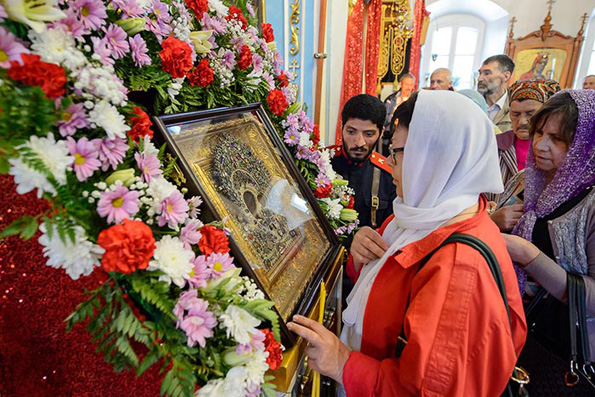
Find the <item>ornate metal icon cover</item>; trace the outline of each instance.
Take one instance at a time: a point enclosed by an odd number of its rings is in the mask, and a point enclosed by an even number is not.
[[[251,111],[243,113],[184,123],[167,128],[181,155],[188,164],[206,195],[205,199],[213,205],[218,219],[226,219],[226,225],[232,232],[232,238],[239,248],[262,285],[276,305],[277,309],[284,320],[288,319],[331,246],[310,204],[301,193],[296,180],[287,169],[277,149],[272,143],[261,122]]]

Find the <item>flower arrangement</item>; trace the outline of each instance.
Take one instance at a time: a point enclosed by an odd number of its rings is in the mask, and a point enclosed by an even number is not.
[[[249,278],[241,276],[229,253],[228,231],[223,223],[203,224],[200,219],[201,197],[185,197],[186,189],[173,183],[175,159],[153,144],[150,113],[171,113],[262,101],[339,237],[347,235],[357,224],[357,214],[349,208],[353,192],[336,179],[329,162],[332,152],[319,148],[319,132],[297,102],[291,74],[284,74],[270,25],[262,26],[262,36],[255,27],[254,10],[246,0],[232,2],[217,0],[47,0],[38,4],[22,0],[0,0],[0,172],[13,175],[20,195],[32,191],[51,202],[51,210],[37,216],[21,218],[3,230],[1,236],[18,234],[27,239],[41,231],[40,241],[49,266],[63,269],[73,280],[96,271],[105,272],[105,282],[67,318],[67,329],[83,322],[106,359],[118,371],[131,368],[139,374],[158,363],[164,371],[162,394],[175,395],[256,395],[271,392],[265,372],[281,362],[278,321],[272,305]],[[141,107],[131,101],[132,96],[141,101],[151,96],[149,107]]]

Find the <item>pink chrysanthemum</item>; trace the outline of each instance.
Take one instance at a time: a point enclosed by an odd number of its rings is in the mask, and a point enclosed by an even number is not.
[[[182,194],[177,189],[165,199],[162,202],[160,206],[161,214],[158,220],[158,225],[161,227],[167,224],[171,228],[177,230],[179,224],[183,223],[188,216],[188,205]]]
[[[79,103],[75,104],[73,102],[66,111],[61,113],[60,118],[57,123],[59,130],[60,134],[64,137],[73,135],[78,129],[85,128],[89,126],[89,122],[87,118],[83,103]]]
[[[151,64],[151,58],[147,55],[148,51],[145,40],[141,36],[140,34],[136,34],[135,36],[128,39],[130,46],[132,59],[137,67]]]
[[[190,279],[188,280],[189,284],[196,288],[201,288],[207,286],[207,282],[210,278],[210,270],[208,269],[204,260],[197,259],[202,257],[200,256],[192,260],[193,265],[194,265],[192,273],[190,275]]]
[[[120,59],[124,57],[126,53],[130,51],[130,47],[127,39],[128,37],[125,31],[119,26],[112,24],[110,24],[107,28],[103,28],[105,35],[104,39],[108,48],[114,53],[114,59]]]
[[[157,156],[153,154],[149,155],[143,155],[137,152],[134,156],[138,167],[141,171],[141,179],[147,183],[151,183],[152,179],[163,174],[160,162]]]
[[[78,39],[82,39],[84,35],[89,34],[90,30],[85,28],[83,24],[72,9],[64,10],[66,17],[57,21],[53,22],[50,26],[53,28],[57,28],[62,30],[70,34],[74,37]]]
[[[91,37],[91,39],[93,46],[94,57],[98,57],[100,62],[106,66],[112,66],[115,62],[113,58],[111,57],[112,53],[110,49],[108,48],[108,44],[106,39],[101,39],[97,37]]]
[[[136,0],[112,0],[113,4],[122,11],[122,13],[125,18],[136,17],[140,17],[144,12],[143,8],[140,6]]]
[[[186,334],[188,338],[187,342],[188,346],[193,347],[198,343],[201,347],[205,347],[206,339],[213,336],[213,328],[218,324],[214,314],[208,311],[208,302],[198,298],[196,289],[182,293],[173,311],[178,318],[177,327],[183,330]]]
[[[317,176],[316,181],[317,187],[325,186],[332,182],[331,181],[329,177],[324,174],[321,173]]]
[[[87,180],[94,172],[100,168],[101,164],[98,158],[98,148],[101,142],[100,138],[89,141],[88,138],[84,137],[76,141],[71,137],[67,137],[67,146],[71,154],[75,159],[73,165],[74,170],[79,181],[83,182]]]
[[[8,16],[3,6],[0,3],[0,22],[4,20],[4,19],[8,17]]]
[[[201,212],[199,208],[202,203],[202,199],[198,196],[193,196],[192,198],[188,199],[189,211],[189,215],[188,213],[189,218],[193,219],[197,218],[197,217],[200,213]]]
[[[117,167],[123,160],[129,147],[127,143],[121,138],[117,137],[114,139],[103,139],[99,148],[99,158],[102,163],[102,170],[104,171],[108,170],[110,166],[115,170]]]
[[[16,61],[22,64],[21,53],[29,53],[25,46],[20,42],[16,36],[11,33],[5,27],[0,27],[0,67],[5,68],[10,68],[10,61]]]
[[[102,193],[98,202],[97,211],[101,217],[107,217],[107,223],[119,223],[123,220],[133,217],[139,210],[139,191],[130,191],[124,186],[117,186],[115,190],[108,190]]]
[[[229,270],[230,270],[236,267],[233,264],[233,258],[227,253],[223,254],[217,253],[213,253],[207,257],[203,255],[197,257],[195,263],[199,263],[203,262],[209,270],[211,278],[217,279],[221,277]]]
[[[105,4],[100,0],[73,0],[71,7],[77,14],[86,29],[97,30],[106,23],[107,14]]]
[[[294,146],[298,144],[299,142],[299,132],[294,128],[288,128],[288,129],[284,135],[284,142],[290,146]]]
[[[249,344],[239,344],[236,348],[236,353],[239,355],[245,352],[251,353],[254,350],[264,349],[265,345],[264,343],[266,336],[263,332],[257,332],[250,335],[251,339]]]
[[[186,249],[191,249],[191,246],[198,244],[202,236],[199,230],[203,225],[201,221],[197,220],[191,220],[181,229],[180,240],[183,242]]]

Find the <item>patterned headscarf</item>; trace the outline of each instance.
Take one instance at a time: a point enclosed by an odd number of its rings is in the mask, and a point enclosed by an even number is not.
[[[553,80],[543,80],[534,79],[530,80],[521,80],[517,81],[508,88],[508,92],[509,104],[516,100],[520,100],[529,99],[544,103],[552,96],[561,89],[559,83]]]
[[[542,218],[552,212],[562,204],[575,197],[586,188],[595,184],[595,90],[564,90],[557,94],[569,93],[577,106],[578,110],[578,120],[575,135],[564,162],[557,171],[552,181],[545,187],[545,173],[536,167],[534,155],[532,150],[528,151],[527,164],[525,171],[525,192],[524,213],[511,233],[531,241],[534,226],[537,218]],[[522,294],[526,278],[526,273],[517,269],[517,273]]]

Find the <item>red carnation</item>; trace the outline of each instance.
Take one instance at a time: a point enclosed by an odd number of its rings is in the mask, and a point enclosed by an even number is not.
[[[146,269],[153,254],[155,247],[155,240],[152,232],[149,226],[140,221],[132,221],[125,219],[122,224],[117,224],[101,232],[98,237],[97,243],[106,250],[103,256],[101,264],[106,271],[119,271],[123,273],[131,273],[138,269]]]
[[[201,19],[203,16],[203,14],[209,10],[208,4],[208,0],[185,0],[186,5],[193,11],[196,16],[197,19]]]
[[[320,141],[320,133],[319,126],[317,125],[315,125],[313,131],[311,135],[311,140],[312,138],[313,145],[317,145]]]
[[[228,238],[223,231],[219,229],[213,225],[205,225],[200,230],[201,238],[198,243],[199,248],[203,255],[207,256],[213,253],[226,253],[230,251]]]
[[[174,78],[182,78],[191,70],[193,65],[191,57],[192,51],[189,45],[183,41],[170,36],[162,42],[162,51],[159,52],[162,62],[162,69],[166,72],[170,73]]]
[[[234,19],[238,20],[241,23],[242,29],[246,29],[247,25],[247,20],[245,16],[243,14],[241,8],[239,8],[233,5],[232,4],[229,8],[228,16],[226,18],[227,21]]]
[[[147,113],[143,111],[140,107],[134,107],[132,112],[133,116],[129,119],[132,124],[132,128],[127,131],[127,135],[136,142],[138,142],[146,136],[153,138],[152,123]]]
[[[327,184],[319,187],[314,190],[314,195],[318,198],[325,198],[329,197],[332,190],[332,184]]]
[[[273,89],[267,96],[267,103],[272,113],[280,117],[283,116],[284,112],[288,106],[286,98],[282,91],[278,89]]]
[[[40,61],[40,56],[28,54],[21,54],[23,65],[16,61],[10,61],[11,66],[7,73],[10,78],[27,85],[38,86],[43,90],[47,97],[54,98],[59,97],[65,94],[66,74],[63,68],[56,64],[44,62]]]
[[[267,43],[272,42],[275,40],[272,26],[270,25],[272,24],[264,23],[266,24],[262,24],[262,28],[263,36],[265,40]]]
[[[253,57],[251,52],[248,46],[247,45],[243,45],[238,56],[237,64],[239,69],[241,70],[245,70],[249,67],[252,62]]]
[[[282,87],[288,86],[289,82],[289,80],[285,73],[282,70],[277,77],[277,78],[279,82],[279,86]]]
[[[354,198],[352,195],[349,200],[348,205],[345,207],[348,209],[354,209]]]
[[[275,339],[273,333],[268,329],[261,330],[261,332],[265,334],[265,342],[264,340],[265,347],[265,351],[269,352],[266,362],[271,370],[275,370],[279,368],[283,360],[281,346]]]
[[[191,85],[194,86],[199,85],[203,87],[206,87],[211,84],[214,80],[213,73],[213,69],[210,67],[208,59],[202,59],[199,63],[187,76]]]

